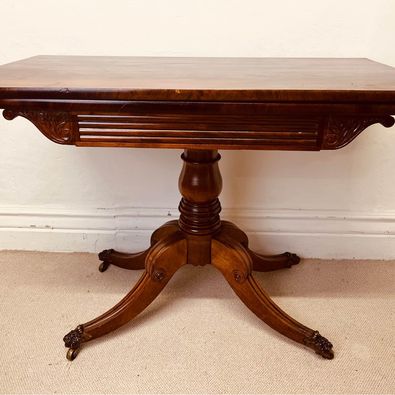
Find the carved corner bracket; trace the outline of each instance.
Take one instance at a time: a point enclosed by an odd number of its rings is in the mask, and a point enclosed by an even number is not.
[[[24,111],[5,109],[3,113],[4,118],[8,120],[12,120],[18,116],[24,117],[30,121],[49,139],[58,144],[73,144],[78,138],[78,122],[75,116],[67,112],[41,111]]]
[[[362,117],[338,116],[332,116],[329,118],[327,126],[324,131],[322,145],[321,149],[338,149],[344,147],[352,141],[364,130],[368,127],[374,124],[379,123],[383,126],[388,128],[393,126],[395,122],[394,118],[390,115],[383,115],[379,116]]]

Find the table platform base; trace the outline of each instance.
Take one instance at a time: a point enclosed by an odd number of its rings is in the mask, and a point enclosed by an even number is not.
[[[155,231],[151,238],[151,245],[146,251],[132,254],[121,253],[111,249],[100,253],[99,258],[102,262],[98,270],[103,272],[111,265],[130,270],[144,270],[142,275],[134,287],[119,303],[102,315],[88,322],[78,326],[64,337],[65,346],[69,349],[66,357],[71,361],[77,356],[82,344],[112,332],[138,315],[156,298],[177,270],[185,264],[198,265],[212,264],[221,272],[236,294],[248,308],[267,324],[285,336],[312,349],[323,357],[329,359],[333,358],[332,344],[318,332],[301,324],[282,311],[270,298],[253,277],[253,271],[272,271],[291,267],[300,261],[299,256],[287,252],[279,255],[269,256],[258,254],[249,249],[247,235],[231,222],[220,220],[219,213],[221,208],[218,197],[222,187],[222,182],[218,166],[219,155],[216,151],[194,150],[186,150],[182,156],[184,163],[179,182],[179,187],[183,197],[180,204],[180,219],[168,222]]]

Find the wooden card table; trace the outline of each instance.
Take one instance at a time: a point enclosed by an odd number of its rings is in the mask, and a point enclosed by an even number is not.
[[[242,302],[264,322],[285,336],[310,348],[325,358],[333,359],[332,344],[317,331],[304,326],[281,310],[254,279],[253,272],[283,269],[299,263],[299,256],[288,252],[272,256],[258,254],[250,250],[246,234],[234,224],[220,219],[221,206],[218,197],[221,191],[222,181],[218,165],[220,149],[247,150],[288,150],[311,151],[338,149],[348,144],[370,125],[378,123],[386,127],[393,127],[395,110],[395,69],[366,59],[201,58],[107,57],[39,56],[0,66],[0,106],[7,121],[21,116],[29,120],[48,138],[56,143],[86,147],[183,148],[183,165],[179,181],[181,196],[179,220],[167,222],[152,234],[150,247],[146,251],[132,254],[108,250],[99,253],[100,271],[105,271],[110,264],[129,270],[143,270],[141,277],[132,290],[115,306],[97,318],[78,326],[64,337],[68,359],[74,359],[83,344],[111,332],[130,321],[147,307],[158,295],[178,269],[185,264],[198,265],[212,264],[220,271]]]

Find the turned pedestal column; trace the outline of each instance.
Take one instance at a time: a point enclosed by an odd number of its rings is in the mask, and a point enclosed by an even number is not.
[[[220,220],[221,206],[218,197],[222,188],[222,181],[218,164],[221,155],[215,150],[185,150],[182,156],[184,162],[179,181],[179,187],[182,197],[179,207],[180,217],[178,221],[170,221],[154,232],[151,238],[151,246],[144,252],[129,254],[118,252],[114,250],[105,250],[98,255],[101,260],[100,270],[105,271],[110,264],[127,269],[144,269],[142,276],[132,290],[114,307],[99,317],[79,326],[64,337],[65,344],[69,349],[67,356],[71,361],[78,353],[82,344],[111,332],[129,321],[146,308],[157,296],[177,270],[185,264],[198,265],[212,264],[220,271],[233,289],[246,306],[268,325],[289,338],[310,347],[317,353],[328,359],[333,358],[332,344],[317,332],[304,326],[289,316],[276,305],[254,279],[252,274],[253,270],[260,271],[268,271],[287,268],[300,262],[295,254],[287,253],[271,256],[257,254],[250,250],[246,234],[232,223]]]

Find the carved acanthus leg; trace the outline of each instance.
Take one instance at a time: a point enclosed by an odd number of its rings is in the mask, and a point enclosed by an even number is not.
[[[65,346],[70,348],[68,355],[68,359],[74,359],[82,343],[89,341],[102,336],[116,329],[125,324],[140,313],[152,302],[165,286],[177,270],[187,262],[187,244],[185,238],[181,232],[177,232],[170,235],[153,246],[146,257],[146,267],[143,274],[135,286],[119,303],[102,315],[97,318],[79,326],[64,337]]]
[[[174,220],[175,221],[169,221],[152,233],[151,240],[151,247],[144,251],[135,253],[125,253],[119,252],[113,249],[104,250],[97,255],[102,262],[99,267],[99,271],[102,272],[106,271],[109,266],[112,265],[129,270],[140,270],[145,268],[145,259],[153,245],[162,239],[166,238],[169,235],[178,231],[178,221]]]
[[[333,359],[332,344],[317,332],[301,324],[289,316],[278,307],[258,284],[252,276],[252,267],[253,263],[249,253],[241,244],[220,234],[216,236],[212,243],[212,264],[221,271],[224,276],[235,292],[247,307],[268,325],[282,334],[295,341],[312,348],[315,352],[328,359]]]

